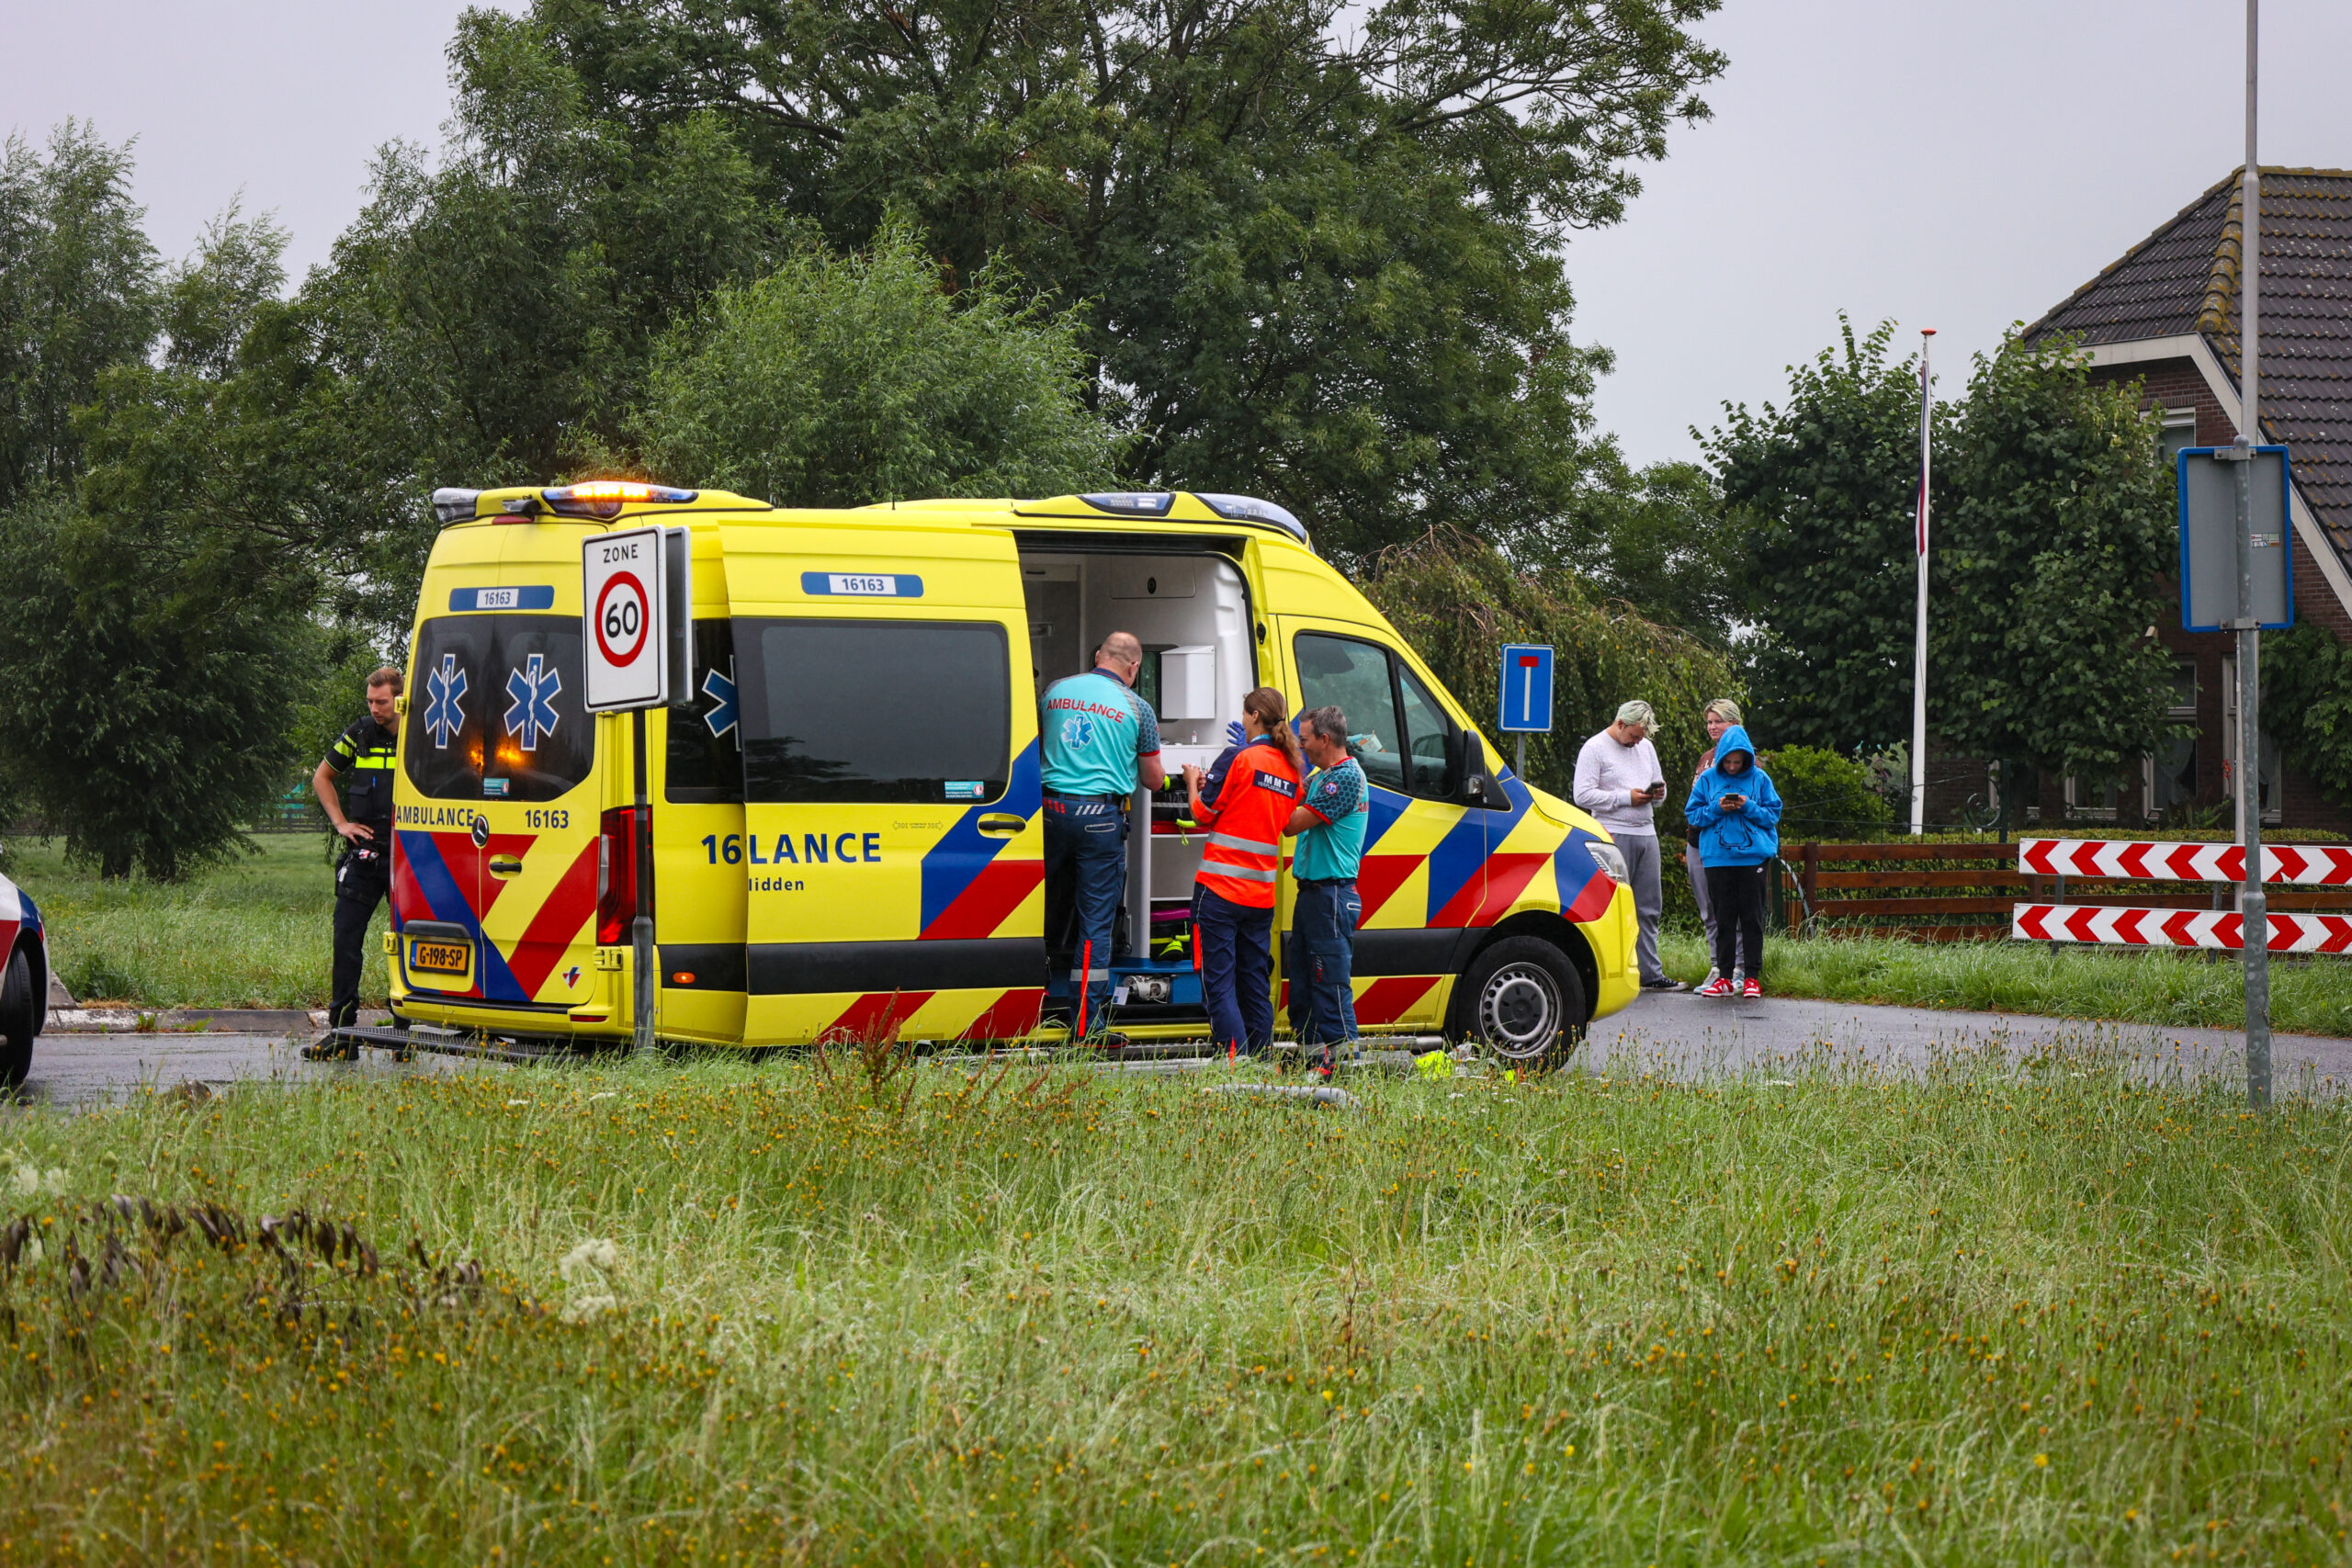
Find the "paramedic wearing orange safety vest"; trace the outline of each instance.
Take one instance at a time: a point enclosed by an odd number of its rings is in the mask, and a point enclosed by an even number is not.
[[[1271,939],[1283,831],[1297,804],[1304,766],[1297,740],[1286,722],[1287,703],[1281,692],[1263,686],[1250,693],[1243,702],[1243,748],[1232,760],[1212,801],[1202,798],[1202,770],[1188,764],[1184,771],[1192,818],[1208,832],[1194,888],[1195,951],[1215,1043],[1252,1057],[1272,1044],[1274,1020],[1271,994]]]

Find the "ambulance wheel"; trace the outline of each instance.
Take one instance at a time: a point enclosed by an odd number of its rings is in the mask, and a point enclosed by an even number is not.
[[[21,949],[11,955],[0,982],[0,1090],[12,1090],[20,1085],[29,1070],[34,1034],[40,1019],[32,987],[29,964]]]
[[[1448,1032],[1455,1038],[1479,1043],[1506,1062],[1542,1068],[1562,1064],[1582,1039],[1589,1011],[1581,981],[1564,953],[1548,942],[1531,936],[1510,936],[1490,944],[1479,952],[1457,982]]]

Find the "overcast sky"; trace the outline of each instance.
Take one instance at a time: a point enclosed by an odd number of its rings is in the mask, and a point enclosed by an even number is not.
[[[1641,462],[1693,454],[1686,427],[1715,423],[1719,403],[1775,397],[1786,366],[1829,343],[1840,307],[1859,321],[1935,327],[1943,395],[1960,391],[1969,353],[1990,345],[2009,321],[2036,317],[2234,166],[2240,154],[2243,7],[2231,0],[1730,0],[1703,30],[1732,63],[1709,96],[1713,120],[1677,135],[1624,224],[1570,244],[1580,338],[1614,348],[1620,367],[1600,390],[1600,419]],[[273,210],[292,231],[295,271],[320,260],[358,209],[369,151],[393,136],[435,145],[449,105],[443,51],[460,6],[452,0],[385,0],[365,6],[311,0],[0,0],[12,67],[0,83],[0,122],[39,139],[67,115],[90,118],[107,140],[138,137],[138,192],[159,247],[182,255],[209,220],[242,193],[247,211]],[[2344,0],[2266,0],[2265,163],[2352,167],[2352,5]]]

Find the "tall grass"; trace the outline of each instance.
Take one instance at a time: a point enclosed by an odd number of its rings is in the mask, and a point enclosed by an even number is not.
[[[2181,1026],[2235,1028],[2244,1026],[2244,973],[2233,953],[2214,963],[2203,953],[2066,946],[2054,954],[2041,942],[1985,942],[1925,944],[1898,940],[1826,938],[1790,941],[1767,933],[1765,968],[1768,995]],[[2284,1031],[2337,1036],[2352,1034],[2352,962],[2341,957],[2274,958],[2271,968],[2273,1026]],[[1697,980],[1709,969],[1703,939],[1668,932],[1661,937],[1661,962],[1678,978]]]
[[[253,852],[174,885],[138,877],[107,884],[88,868],[66,865],[60,840],[10,839],[0,869],[33,897],[48,924],[52,963],[73,994],[81,1001],[132,1002],[155,1007],[324,1007],[328,1001],[332,953],[333,867],[314,835],[274,835],[254,839]],[[388,986],[379,937],[386,919],[380,910],[367,943],[361,996],[380,1006]]]
[[[0,1277],[0,1562],[1631,1562],[2341,1561],[2352,1438],[2352,1232],[2345,1106],[2300,1102],[2254,1121],[2232,1099],[2087,1050],[2023,1062],[1954,1056],[1913,1080],[1819,1060],[1705,1084],[1629,1077],[1374,1082],[1359,1117],[1201,1092],[1200,1079],[1105,1079],[1049,1068],[845,1072],[811,1064],[623,1066],[242,1089],[209,1103],[163,1096],[79,1117],[11,1113],[24,1231]]]

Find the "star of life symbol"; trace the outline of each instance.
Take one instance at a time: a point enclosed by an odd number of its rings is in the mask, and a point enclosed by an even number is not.
[[[730,658],[725,674],[714,668],[707,672],[701,686],[702,692],[712,699],[713,706],[705,716],[705,721],[714,738],[722,737],[736,729],[740,715],[738,704],[737,686],[732,675],[733,661]]]
[[[505,688],[513,701],[503,717],[506,734],[518,737],[522,750],[535,751],[540,739],[556,728],[559,717],[551,700],[561,689],[560,672],[544,667],[544,655],[535,653],[528,656],[526,667],[511,671]]]
[[[1094,728],[1091,719],[1083,714],[1072,713],[1064,719],[1060,733],[1064,744],[1073,749],[1084,749],[1092,742]]]
[[[459,700],[469,686],[465,671],[458,668],[454,654],[445,652],[438,667],[429,673],[426,682],[428,703],[423,720],[437,749],[445,749],[463,725],[464,712]]]

